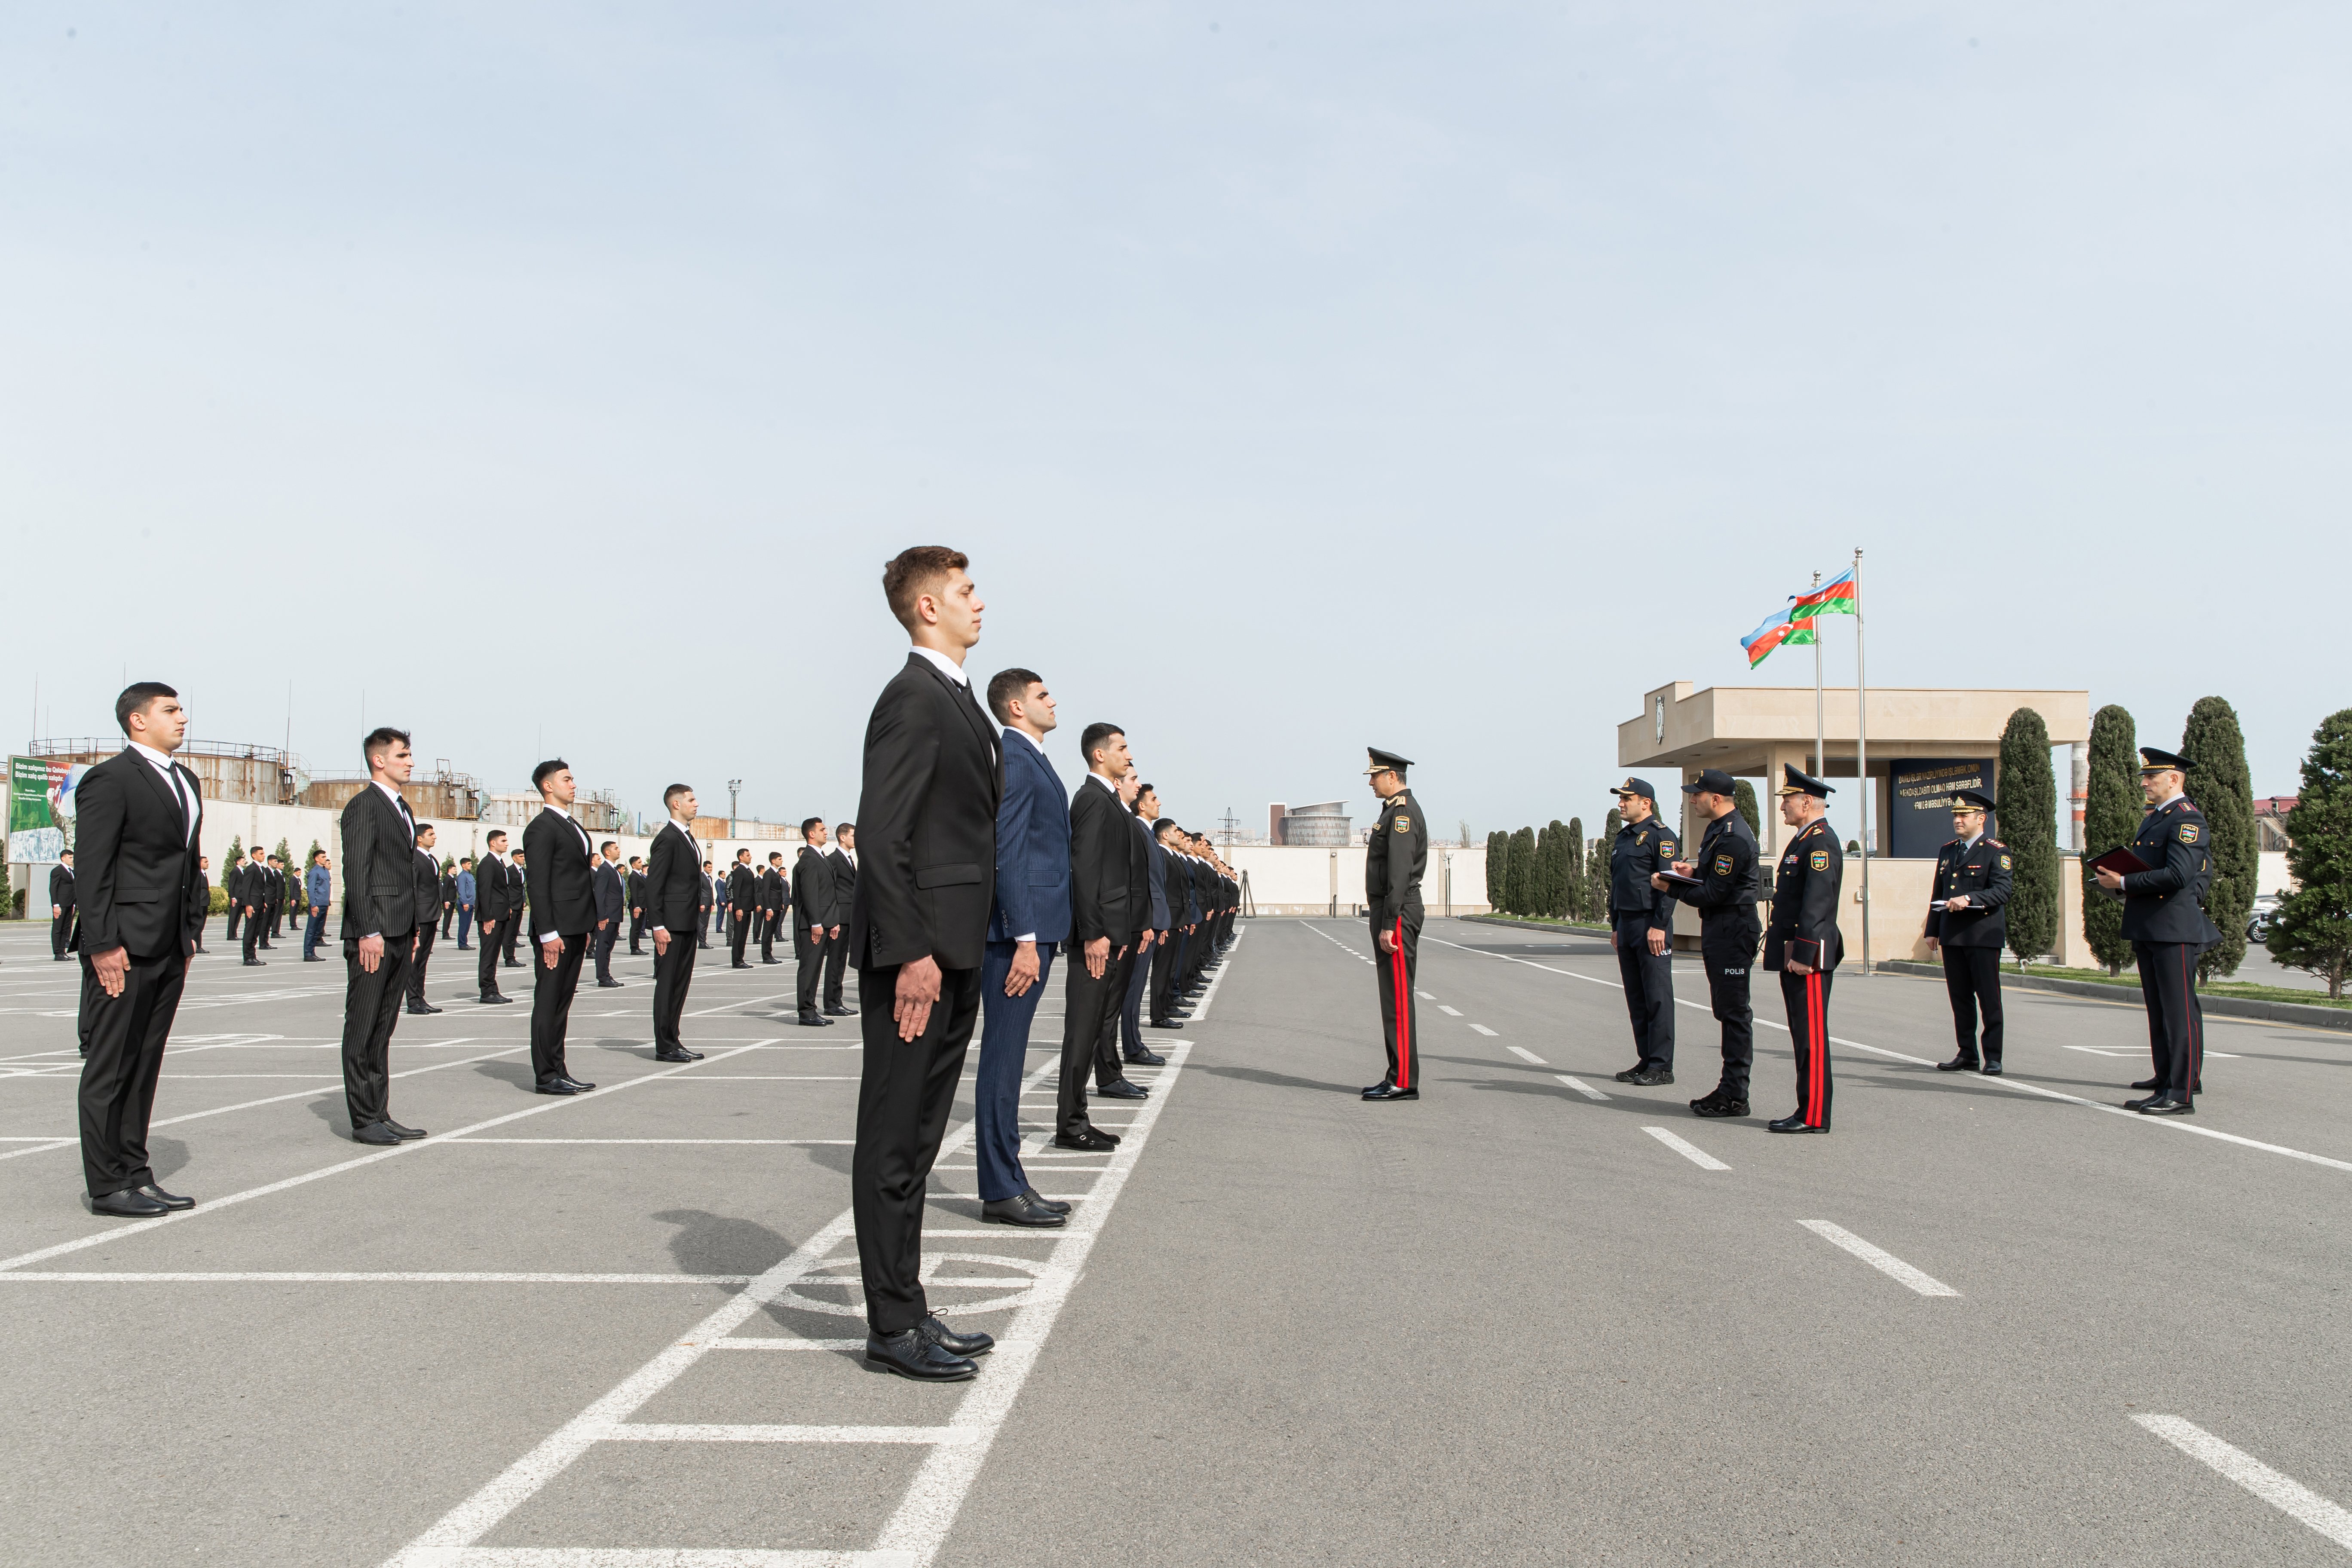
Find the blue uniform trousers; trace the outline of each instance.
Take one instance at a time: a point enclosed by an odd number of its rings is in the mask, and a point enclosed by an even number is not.
[[[1005,985],[1019,943],[991,940],[985,944],[981,984],[982,1026],[975,1088],[976,1144],[980,1194],[983,1202],[1002,1201],[1027,1190],[1030,1185],[1019,1160],[1019,1100],[1032,1022],[1048,986],[1055,952],[1055,943],[1038,942],[1040,978],[1022,997],[1005,995]]]

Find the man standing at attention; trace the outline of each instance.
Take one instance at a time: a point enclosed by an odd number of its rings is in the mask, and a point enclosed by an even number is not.
[[[513,1000],[503,995],[498,978],[499,957],[509,931],[523,906],[519,878],[505,858],[509,837],[504,829],[493,829],[485,837],[485,855],[478,868],[476,883],[479,955],[478,960],[479,1001],[484,1004],[506,1004]]]
[[[859,972],[863,1062],[852,1173],[853,1206],[868,1322],[867,1362],[911,1378],[935,1382],[970,1378],[994,1340],[984,1333],[956,1334],[929,1311],[921,1278],[921,1239],[928,1179],[946,1128],[980,1004],[981,976],[994,878],[1002,771],[997,735],[975,700],[962,663],[980,636],[983,606],[961,553],[934,545],[903,551],[883,572],[885,598],[914,644],[908,660],[877,698],[865,738],[859,811],[866,849],[847,940]]]
[[[1702,1119],[1748,1116],[1753,1036],[1750,975],[1761,931],[1754,910],[1760,884],[1758,842],[1736,805],[1736,784],[1727,773],[1710,768],[1682,788],[1707,826],[1694,861],[1674,863],[1675,873],[1698,879],[1699,887],[1680,889],[1678,899],[1694,906],[1701,921],[1701,952],[1715,1018],[1720,1023],[1722,1068],[1718,1087],[1689,1106]],[[1654,889],[1671,890],[1663,874],[1653,874]]]
[[[600,847],[600,856],[593,868],[592,883],[596,918],[594,953],[596,983],[602,988],[616,988],[621,984],[611,975],[610,958],[618,936],[625,897],[617,844],[608,839]]]
[[[189,923],[204,910],[210,890],[197,871],[202,813],[198,779],[171,758],[184,742],[187,716],[172,688],[158,682],[140,682],[121,692],[114,709],[128,742],[123,751],[89,769],[78,787],[77,842],[82,862],[76,890],[82,937],[79,1027],[85,1056],[79,1089],[79,1133],[89,1209],[96,1214],[148,1219],[194,1206],[194,1200],[158,1188],[149,1160],[147,1139],[157,1079],[190,958]]]
[[[437,1014],[443,1010],[426,1002],[425,989],[430,955],[436,939],[436,919],[442,914],[444,878],[434,852],[437,828],[428,822],[416,826],[417,910],[418,918],[414,952],[406,979],[408,995],[406,1011],[413,1015]]]
[[[1784,847],[1778,868],[1764,953],[1765,969],[1779,972],[1796,1063],[1799,1107],[1792,1115],[1767,1124],[1776,1133],[1826,1133],[1831,1127],[1832,1087],[1826,1016],[1832,973],[1842,957],[1842,935],[1838,923],[1843,852],[1825,821],[1825,799],[1832,787],[1785,763],[1786,783],[1778,793],[1784,824],[1797,831]]]
[[[523,855],[533,963],[534,993],[530,1034],[536,1093],[568,1096],[593,1089],[594,1085],[570,1077],[565,1058],[568,1016],[596,922],[588,833],[568,814],[576,795],[576,781],[566,762],[554,758],[535,767],[532,782],[541,794],[543,806],[525,828]]]
[[[827,851],[834,892],[833,912],[827,933],[822,1012],[826,1018],[855,1016],[844,1004],[847,945],[840,940],[854,904],[857,873],[855,857],[855,824],[845,821],[835,824],[832,833],[834,842]]]
[[[680,1022],[698,950],[696,929],[706,898],[707,879],[698,866],[699,850],[689,827],[699,808],[691,786],[676,783],[664,791],[670,819],[655,837],[643,896],[646,917],[651,923],[656,963],[652,1011],[656,1060],[686,1063],[701,1058],[682,1046]]]
[[[458,862],[454,880],[457,912],[457,946],[459,951],[467,951],[469,945],[467,940],[476,905],[477,883],[473,869],[475,863],[472,857],[462,857]]]
[[[1080,749],[1089,769],[1069,805],[1072,960],[1066,971],[1064,1031],[1054,1147],[1096,1152],[1116,1146],[1119,1136],[1092,1126],[1087,1093],[1087,1072],[1096,1072],[1098,1094],[1119,1099],[1142,1099],[1145,1091],[1122,1078],[1116,1047],[1118,1016],[1136,942],[1148,916],[1147,863],[1121,795],[1121,783],[1131,774],[1131,755],[1125,732],[1116,724],[1096,721],[1081,732]]]
[[[997,673],[986,689],[990,710],[1003,724],[1003,796],[998,812],[994,896],[982,969],[982,1037],[974,1091],[978,1173],[983,1221],[1033,1226],[1063,1226],[1070,1205],[1037,1194],[1019,1160],[1018,1109],[1032,1022],[1047,986],[1057,946],[1069,937],[1070,830],[1068,799],[1043,748],[1045,737],[1057,725],[1055,701],[1035,672],[1017,668]]]
[[[643,857],[629,858],[625,881],[629,920],[629,952],[632,956],[643,956],[642,942],[646,922],[646,880]]]
[[[268,873],[262,854],[251,851],[246,863],[234,873],[231,889],[233,915],[241,912],[244,925],[242,953],[245,966],[264,966],[268,961],[257,958],[256,950],[265,931],[265,913],[268,898]]]
[[[77,916],[73,850],[62,851],[60,863],[53,868],[49,878],[49,895],[52,905],[52,946],[54,962],[67,962]]]
[[[1677,836],[1659,820],[1652,785],[1631,776],[1611,793],[1618,797],[1623,823],[1612,847],[1608,919],[1637,1053],[1635,1065],[1615,1075],[1618,1081],[1639,1086],[1672,1085],[1675,1032],[1675,1001],[1672,985],[1671,933],[1675,897],[1657,878],[1677,858]]]
[[[1368,780],[1383,806],[1367,849],[1367,896],[1389,1067],[1385,1079],[1362,1090],[1365,1101],[1418,1100],[1420,1084],[1417,1019],[1413,984],[1417,971],[1417,942],[1425,917],[1420,885],[1426,863],[1427,823],[1405,780],[1410,760],[1376,749],[1369,749]]]
[[[804,846],[792,871],[792,901],[797,915],[792,931],[797,967],[796,981],[799,1025],[805,1026],[823,1026],[829,1021],[817,1011],[825,957],[824,945],[834,906],[834,890],[829,858],[824,852],[828,838],[824,820],[813,816],[802,824]]]
[[[411,741],[405,732],[385,727],[372,731],[362,744],[371,780],[347,804],[339,820],[346,865],[341,938],[348,969],[341,1060],[353,1142],[387,1146],[426,1134],[390,1121],[388,1051],[421,928],[430,930],[437,877],[430,872],[430,854],[418,848],[419,831],[398,786],[407,781],[415,766]]]
[[[1940,950],[1958,1047],[1954,1059],[1937,1064],[1938,1071],[1979,1070],[1986,1076],[2001,1076],[2004,1026],[1999,960],[2006,941],[2006,906],[2012,893],[2013,870],[2011,851],[1985,833],[1992,797],[1979,790],[1959,790],[1952,798],[1952,820],[1956,837],[1939,850],[1925,931],[1932,953]]]
[[[759,879],[752,867],[751,851],[747,847],[738,849],[736,862],[727,879],[731,966],[734,970],[752,968],[745,954],[752,917],[759,897]]]
[[[2101,889],[2124,901],[2122,936],[2132,942],[2147,1014],[2154,1072],[2131,1087],[2153,1091],[2125,1105],[2147,1116],[2193,1115],[2195,1095],[2202,1092],[2202,1009],[2195,987],[2197,955],[2220,934],[2202,908],[2212,877],[2210,831],[2200,812],[2184,793],[2188,759],[2163,750],[2143,747],[2140,783],[2148,810],[2130,848],[2150,868],[2121,874],[2102,868],[2097,875]]]
[[[308,910],[304,937],[303,962],[326,962],[317,950],[325,938],[326,923],[332,901],[332,878],[331,858],[320,852],[304,873],[304,889]]]

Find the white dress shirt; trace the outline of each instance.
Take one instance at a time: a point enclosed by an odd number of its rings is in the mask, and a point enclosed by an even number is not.
[[[919,645],[914,645],[911,651],[927,659],[960,687],[969,687],[969,679],[961,666],[947,657],[929,647]]]
[[[129,746],[157,770],[182,807],[184,821],[184,835],[194,831],[195,821],[195,807],[184,782],[169,754],[138,742],[128,742]]]

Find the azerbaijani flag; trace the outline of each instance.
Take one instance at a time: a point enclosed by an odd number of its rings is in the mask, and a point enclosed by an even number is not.
[[[1815,624],[1812,618],[1792,619],[1792,611],[1785,610],[1774,615],[1741,640],[1753,669],[1771,652],[1782,645],[1810,644],[1816,641]]]
[[[1794,597],[1792,614],[1808,618],[1819,614],[1858,615],[1858,594],[1853,569],[1808,594]]]

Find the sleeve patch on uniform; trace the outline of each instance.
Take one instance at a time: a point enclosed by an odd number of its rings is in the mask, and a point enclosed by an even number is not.
[[[1713,865],[1715,875],[1727,877],[1732,874],[1734,867],[1733,857],[1727,853],[1718,854]]]
[[[2199,834],[2198,825],[2193,824],[2182,824],[2179,831],[2179,842],[2185,845],[2197,843]]]
[[[2002,870],[2009,870],[2012,868],[2011,856],[2004,852],[2000,858],[2000,866]]]
[[[1401,833],[1410,832],[1412,827],[1411,820],[1408,816],[1399,816],[1395,820],[1394,830]]]
[[[1810,868],[1814,871],[1822,871],[1826,869],[1829,858],[1828,851],[1824,849],[1816,849],[1810,854]]]
[[[1674,840],[1667,838],[1661,838],[1659,845],[1659,852],[1661,856],[1670,859],[1675,854],[1677,847]]]

